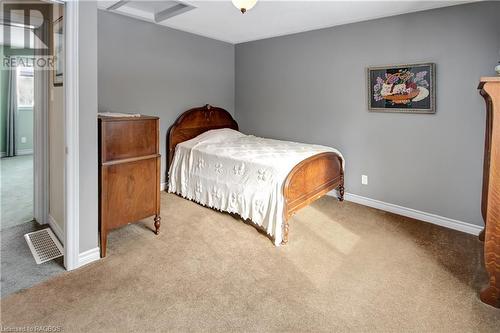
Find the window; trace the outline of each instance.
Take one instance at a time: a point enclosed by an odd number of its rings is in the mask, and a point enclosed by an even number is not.
[[[17,67],[16,71],[17,73],[17,105],[19,108],[28,107],[34,107],[34,82],[33,67]]]

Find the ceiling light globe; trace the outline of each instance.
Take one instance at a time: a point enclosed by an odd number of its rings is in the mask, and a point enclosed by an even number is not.
[[[243,13],[244,13],[254,7],[257,2],[257,0],[232,0],[233,5],[237,8]]]

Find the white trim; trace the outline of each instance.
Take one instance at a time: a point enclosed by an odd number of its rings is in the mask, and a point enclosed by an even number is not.
[[[79,82],[79,59],[78,55],[79,47],[78,31],[79,21],[79,1],[67,1],[65,7],[65,68],[64,88],[65,90],[65,138],[66,150],[65,173],[65,242],[65,253],[64,262],[67,270],[72,270],[78,268],[81,262],[79,251]],[[81,254],[83,255],[89,251]]]
[[[95,248],[91,249],[79,254],[78,257],[78,267],[80,267],[100,259],[100,251],[99,246]]]
[[[41,224],[48,224],[49,200],[49,160],[48,153],[49,141],[48,137],[49,121],[48,117],[49,105],[49,72],[45,70],[34,70],[34,91],[36,99],[33,109],[33,119],[34,123],[33,130],[33,175],[34,179],[33,186],[34,217],[37,222]],[[41,41],[37,38],[37,43]]]
[[[17,151],[16,149],[16,154],[15,156],[29,155],[33,155],[34,153],[34,149],[18,149]],[[2,158],[7,156],[7,153],[5,152],[0,152],[0,157]]]
[[[16,156],[29,155],[35,154],[34,153],[34,149],[19,149],[17,150],[16,151]]]
[[[64,244],[64,239],[65,239],[63,230],[61,228],[55,219],[49,214],[48,217],[48,223],[54,233],[62,244]]]
[[[378,209],[396,214],[415,219],[430,223],[451,229],[478,236],[483,229],[481,226],[433,214],[389,203],[384,202],[350,193],[346,193],[344,197],[346,201],[354,202],[359,204]],[[327,194],[333,196],[337,196],[336,191],[332,191]]]
[[[414,209],[401,206],[349,193],[345,193],[344,197],[346,201],[354,202],[366,206],[378,209],[396,214],[430,223],[451,229],[478,236],[483,229],[483,227],[474,224],[453,219],[426,212],[420,211]],[[338,197],[337,191],[331,191],[326,195]],[[160,188],[163,192],[166,188],[166,182],[162,182]]]

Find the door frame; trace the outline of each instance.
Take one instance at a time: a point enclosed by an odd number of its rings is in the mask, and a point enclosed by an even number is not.
[[[79,135],[79,87],[78,83],[79,75],[78,40],[79,28],[79,2],[69,0],[48,0],[54,3],[64,4],[65,39],[64,116],[65,159],[64,174],[64,227],[63,231],[64,241],[64,265],[67,270],[72,270],[80,267],[79,254]],[[34,208],[33,212],[35,220],[41,224],[49,224],[49,145],[48,134],[49,128],[48,124],[49,118],[49,79],[50,71],[37,71],[35,78],[35,90],[40,98],[34,109],[34,163]]]
[[[48,217],[49,213],[49,148],[48,132],[49,90],[49,72],[45,70],[34,71],[34,89],[36,98],[33,110],[34,123],[33,130],[33,174],[34,178],[33,187],[33,216],[36,221],[41,224],[47,224],[49,221]]]
[[[67,270],[72,270],[80,267],[79,256],[79,175],[79,54],[79,1],[65,1],[65,71],[64,84],[65,106],[65,149],[66,153],[65,166],[65,229],[64,264]]]

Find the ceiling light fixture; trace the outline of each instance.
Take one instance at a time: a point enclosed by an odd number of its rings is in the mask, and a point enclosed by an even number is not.
[[[254,7],[257,2],[257,0],[232,0],[233,5],[240,10],[242,14]]]

